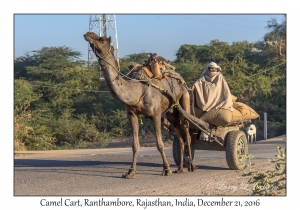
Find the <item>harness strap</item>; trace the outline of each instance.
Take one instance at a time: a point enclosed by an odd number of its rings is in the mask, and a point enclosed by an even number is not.
[[[110,47],[106,54],[105,54],[101,57],[105,58],[111,51],[111,44]]]
[[[166,92],[168,91],[164,89],[152,83],[151,82],[151,86],[152,86],[157,89],[158,89],[162,92]]]
[[[163,115],[170,111],[170,109],[179,105],[179,100],[178,100],[172,104],[166,111],[162,113]]]
[[[143,115],[139,115],[140,124],[143,125],[142,116]]]

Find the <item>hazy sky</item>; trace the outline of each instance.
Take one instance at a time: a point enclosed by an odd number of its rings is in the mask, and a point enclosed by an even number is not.
[[[210,41],[216,39],[226,42],[231,43],[235,41],[242,41],[255,42],[262,39],[264,35],[269,31],[265,28],[268,20],[275,18],[280,24],[283,18],[283,14],[250,14],[245,15],[241,14],[232,15],[218,14],[208,14],[204,15],[198,14],[171,14],[166,15],[162,14],[154,14],[150,15],[140,14],[116,14],[115,18],[119,53],[120,58],[130,54],[144,52],[154,52],[165,57],[170,60],[174,60],[176,52],[182,44],[188,44],[201,45],[210,43]],[[50,15],[36,14],[14,14],[14,57],[22,56],[26,52],[40,49],[43,47],[51,47],[66,46],[82,53],[82,59],[87,60],[88,56],[88,43],[83,39],[83,34],[90,30],[89,25],[90,14],[60,15],[54,14]],[[109,30],[110,36],[115,37],[113,30]],[[113,19],[113,14],[109,16]]]

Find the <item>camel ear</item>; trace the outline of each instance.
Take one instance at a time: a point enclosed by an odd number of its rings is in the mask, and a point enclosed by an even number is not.
[[[111,43],[111,36],[109,36],[109,43]]]

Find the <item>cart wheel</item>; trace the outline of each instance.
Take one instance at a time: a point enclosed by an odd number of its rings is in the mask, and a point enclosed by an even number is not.
[[[244,168],[246,161],[246,154],[248,154],[248,146],[246,136],[244,132],[240,130],[236,130],[228,133],[227,139],[226,142],[226,157],[227,163],[230,169],[236,170],[240,170]]]
[[[180,165],[180,161],[181,153],[179,140],[177,136],[174,136],[172,149],[173,151],[173,158],[176,165],[178,166]],[[187,152],[184,156],[184,161],[183,165],[186,167],[187,166],[189,161],[189,156]],[[195,150],[193,149],[191,151],[192,157],[194,160],[194,154]]]

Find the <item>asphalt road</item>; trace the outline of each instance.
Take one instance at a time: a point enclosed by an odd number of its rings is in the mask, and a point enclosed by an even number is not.
[[[120,195],[125,196],[148,195],[209,195],[214,193],[200,186],[206,185],[207,180],[231,177],[235,180],[235,177],[242,177],[242,172],[237,172],[229,169],[226,162],[225,156],[225,152],[196,150],[194,160],[197,167],[197,172],[186,172],[182,174],[173,174],[168,177],[161,176],[162,168],[162,161],[159,153],[156,148],[150,147],[142,147],[139,153],[136,178],[128,180],[120,177],[123,173],[127,172],[131,164],[132,156],[131,148],[86,149],[80,150],[46,151],[38,151],[16,152],[14,162],[14,196],[26,196],[30,195],[37,196],[111,196]],[[285,137],[278,137],[276,138],[259,141],[255,144],[249,145],[249,153],[254,156],[253,162],[262,166],[266,163],[268,158],[273,158],[277,154],[276,147],[280,146],[284,148],[286,145]],[[166,147],[165,151],[172,170],[177,169],[172,156],[172,147]],[[236,192],[219,192],[228,195],[246,195],[250,192]],[[191,183],[198,183],[198,185],[193,185],[194,191],[189,191]],[[180,188],[174,189],[175,186],[180,186]]]

